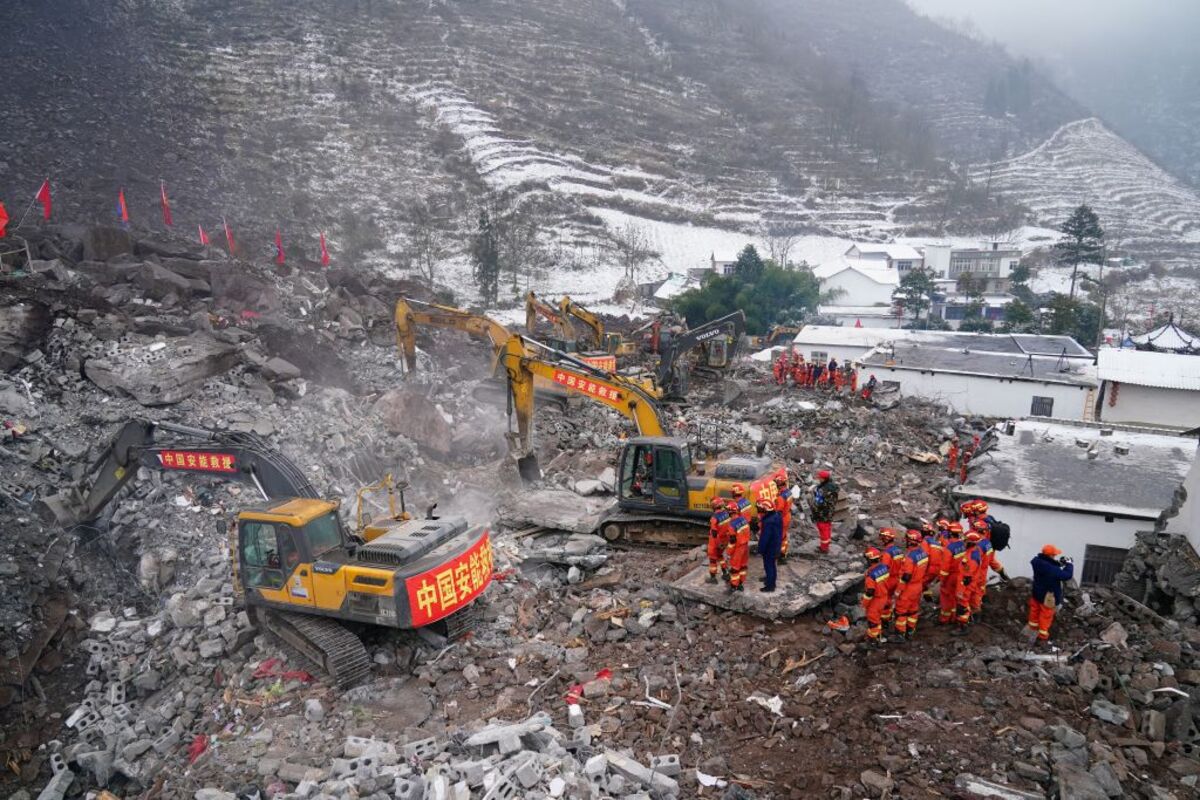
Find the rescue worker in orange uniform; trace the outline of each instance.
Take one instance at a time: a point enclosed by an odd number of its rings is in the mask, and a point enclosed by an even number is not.
[[[953,475],[957,468],[959,453],[959,444],[956,437],[950,444],[947,455],[948,473]]]
[[[942,567],[939,573],[940,582],[939,597],[939,624],[948,624],[955,616],[958,599],[962,588],[963,570],[963,562],[965,558],[965,543],[961,540],[962,526],[957,522],[949,522],[947,528],[945,551]]]
[[[787,353],[783,353],[774,361],[773,370],[774,379],[776,384],[782,386],[784,383],[788,368]]]
[[[833,377],[833,385],[835,393],[840,394],[842,393],[845,382],[845,375],[844,370],[839,368],[832,371]]]
[[[808,370],[803,354],[796,353],[792,363],[792,380],[795,387],[804,387]]]
[[[926,551],[929,555],[929,562],[925,580],[924,591],[925,598],[932,601],[934,597],[932,586],[933,582],[939,580],[947,555],[944,540],[938,528],[929,523],[924,523],[922,527]]]
[[[731,514],[726,508],[726,501],[720,497],[713,497],[711,503],[713,512],[710,517],[709,536],[707,546],[707,551],[709,570],[708,583],[716,583],[718,570],[727,574],[729,569],[725,559],[727,547],[731,531]]]
[[[964,634],[966,628],[971,622],[972,602],[982,574],[986,580],[987,568],[982,559],[982,553],[978,545],[981,537],[978,532],[972,530],[965,533],[965,548],[962,566],[962,581],[956,608],[957,634]]]
[[[729,591],[743,591],[748,569],[751,531],[748,516],[748,504],[742,496],[731,511],[730,532],[726,550],[729,573]],[[746,511],[742,508],[741,503],[746,503]]]
[[[914,635],[919,618],[921,597],[924,587],[930,561],[929,554],[925,547],[920,531],[911,529],[906,532],[906,551],[899,561],[900,569],[898,596],[896,603],[896,631],[909,640]]]
[[[894,529],[885,527],[879,530],[880,551],[882,560],[888,567],[890,574],[890,582],[887,593],[888,597],[882,613],[882,619],[886,623],[892,620],[898,594],[900,573],[902,565],[900,561],[904,555],[904,548],[896,543],[896,533]]]
[[[773,479],[777,489],[777,495],[775,501],[775,509],[780,512],[782,519],[782,538],[778,558],[779,563],[787,560],[789,544],[789,532],[792,516],[792,500],[786,477],[781,475]]]
[[[981,612],[990,571],[996,572],[1000,577],[1002,581],[1007,583],[1010,579],[991,544],[990,537],[990,527],[983,519],[977,519],[972,527],[980,538],[977,545],[980,555],[980,573],[977,581],[973,582],[974,590],[970,593],[971,603],[972,621],[978,621],[978,616]]]
[[[857,368],[851,368],[849,376],[849,386],[850,394],[853,398],[857,393],[858,379],[858,372]]]
[[[868,547],[865,552],[868,565],[864,580],[864,590],[861,599],[868,625],[867,638],[873,644],[879,644],[882,632],[882,612],[887,599],[887,586],[890,582],[890,573],[887,565],[881,561],[881,552],[876,547]]]
[[[1027,633],[1031,640],[1035,639],[1039,643],[1047,643],[1056,610],[1063,603],[1063,583],[1073,578],[1073,560],[1062,555],[1062,550],[1048,543],[1031,561],[1033,577],[1027,624]]]

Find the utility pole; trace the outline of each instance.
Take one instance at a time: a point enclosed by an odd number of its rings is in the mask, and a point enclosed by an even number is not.
[[[1107,304],[1108,289],[1104,283],[1104,268],[1107,257],[1107,243],[1103,247],[1100,262],[1099,279],[1101,294],[1101,305],[1097,336],[1096,347],[1098,351],[1103,342],[1103,336]]]

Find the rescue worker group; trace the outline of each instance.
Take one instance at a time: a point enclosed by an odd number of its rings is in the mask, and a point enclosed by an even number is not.
[[[864,555],[868,563],[861,600],[867,623],[866,641],[874,646],[884,643],[884,627],[891,625],[899,641],[912,640],[917,628],[923,599],[936,605],[939,625],[954,625],[953,635],[963,635],[982,614],[990,572],[996,572],[1003,583],[1010,580],[992,545],[993,526],[1003,525],[989,515],[988,503],[980,499],[965,501],[958,510],[962,517],[951,519],[943,516],[902,532],[889,526],[878,529],[878,544],[866,547]],[[729,592],[745,592],[753,527],[757,525],[759,553],[764,561],[761,592],[770,593],[777,590],[777,562],[787,561],[794,496],[783,477],[775,478],[775,492],[760,492],[754,516],[742,484],[733,485],[730,498],[713,497],[707,552],[710,584],[723,578]],[[1062,584],[1073,577],[1073,562],[1048,543],[1032,561],[1033,583],[1029,600],[1026,634],[1031,645],[1047,643],[1056,608],[1062,605]],[[819,552],[829,552],[832,524],[839,491],[829,471],[821,470],[807,503],[819,538]],[[849,621],[844,619],[829,624],[836,629],[849,630]]]

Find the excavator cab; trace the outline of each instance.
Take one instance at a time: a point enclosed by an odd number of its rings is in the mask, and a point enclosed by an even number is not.
[[[708,367],[721,369],[726,367],[729,363],[730,350],[728,341],[723,336],[717,339],[709,342],[706,347],[706,364]]]
[[[260,597],[264,600],[296,606],[314,606],[317,602],[313,581],[313,564],[335,553],[346,553],[347,536],[338,514],[339,503],[306,498],[296,498],[239,513],[237,554],[238,572],[241,584],[251,602]]]
[[[690,456],[684,440],[664,437],[639,437],[630,440],[622,450],[619,461],[618,499],[622,508],[666,512],[685,513],[688,507],[688,475],[691,469]]]

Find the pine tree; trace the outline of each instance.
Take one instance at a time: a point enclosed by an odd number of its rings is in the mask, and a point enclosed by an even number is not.
[[[500,269],[499,243],[488,212],[484,208],[480,213],[477,230],[472,237],[470,249],[473,267],[473,277],[482,299],[487,303],[493,304],[497,301]]]
[[[1069,299],[1074,300],[1079,267],[1080,263],[1097,263],[1102,259],[1104,250],[1104,231],[1100,224],[1098,215],[1086,204],[1082,204],[1074,210],[1060,228],[1063,238],[1055,246],[1058,264],[1070,265],[1072,269]]]
[[[735,263],[735,273],[744,281],[750,283],[756,283],[762,275],[765,268],[765,264],[753,245],[748,244],[740,253]]]
[[[924,267],[911,270],[901,279],[899,288],[893,292],[893,302],[901,306],[905,313],[913,313],[914,321],[919,323],[922,311],[927,311],[931,306],[931,296],[935,287],[932,272]]]

